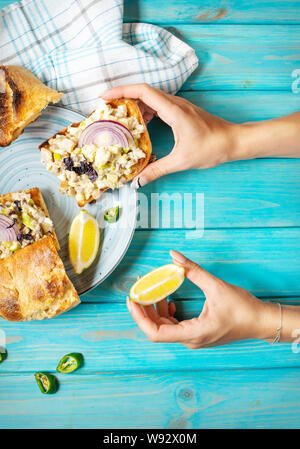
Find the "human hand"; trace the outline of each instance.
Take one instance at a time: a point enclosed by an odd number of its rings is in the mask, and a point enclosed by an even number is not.
[[[176,310],[173,302],[168,303],[166,299],[154,305],[144,306],[135,303],[127,298],[127,306],[137,324],[152,342],[178,342],[189,348],[194,349],[223,345],[234,341],[248,339],[271,339],[275,337],[279,316],[276,304],[264,303],[242,288],[228,283],[214,276],[176,251],[170,251],[174,263],[185,268],[186,277],[202,290],[206,298],[203,309],[199,317],[179,322],[174,316]]]
[[[211,114],[180,97],[171,95],[145,84],[122,86],[105,91],[100,97],[106,100],[125,97],[137,99],[141,102],[146,121],[155,113],[173,129],[175,144],[171,152],[166,156],[148,165],[138,176],[138,184],[142,186],[166,174],[189,169],[203,169],[216,166],[220,164],[231,160],[231,153],[235,145],[235,133],[236,125]]]

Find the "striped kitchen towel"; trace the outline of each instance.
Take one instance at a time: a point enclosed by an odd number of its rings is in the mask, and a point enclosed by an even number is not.
[[[0,11],[0,64],[5,65],[15,64],[25,66],[50,87],[65,93],[60,104],[88,115],[97,105],[99,94],[109,87],[135,83],[147,83],[171,93],[177,92],[199,63],[193,49],[163,28],[145,23],[123,23],[123,0],[24,0],[13,4]]]

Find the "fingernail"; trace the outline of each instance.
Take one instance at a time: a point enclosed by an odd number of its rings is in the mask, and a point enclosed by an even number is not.
[[[136,190],[140,188],[141,186],[140,182],[140,178],[136,178],[132,181],[131,186],[132,188]]]
[[[170,254],[171,256],[174,261],[180,264],[185,264],[187,260],[187,258],[182,254],[176,251],[172,250],[171,249]]]

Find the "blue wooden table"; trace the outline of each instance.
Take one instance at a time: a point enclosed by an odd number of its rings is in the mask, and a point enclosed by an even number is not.
[[[253,161],[231,163],[214,169],[170,175],[142,189],[149,197],[152,192],[202,192],[205,199],[205,231],[203,237],[186,235],[186,229],[161,229],[137,230],[128,252],[118,269],[99,287],[83,297],[81,306],[66,314],[50,321],[16,324],[0,321],[0,327],[7,333],[9,357],[0,367],[0,428],[79,428],[143,428],[300,428],[300,353],[288,344],[270,345],[262,341],[248,341],[210,349],[191,351],[179,345],[155,344],[149,342],[137,327],[126,309],[125,297],[136,276],[169,261],[168,251],[172,248],[180,250],[212,272],[228,281],[243,286],[262,299],[300,305],[300,160],[261,159]],[[156,23],[170,30],[196,49],[200,66],[182,88],[180,95],[200,106],[227,119],[239,122],[265,119],[300,110],[300,94],[292,93],[293,71],[300,68],[300,4],[298,0],[283,1],[209,0],[204,1],[170,0],[162,4],[161,0],[126,0],[125,5],[125,20]],[[85,354],[85,367],[75,375],[59,376],[62,386],[56,395],[49,397],[40,395],[33,377],[34,371],[54,369],[60,356],[74,350]],[[193,284],[186,282],[174,297],[181,317],[197,316],[203,305],[203,299]],[[167,127],[157,121],[149,126],[155,153],[159,157],[167,153],[172,145],[172,135]],[[0,8],[13,2],[0,0]]]

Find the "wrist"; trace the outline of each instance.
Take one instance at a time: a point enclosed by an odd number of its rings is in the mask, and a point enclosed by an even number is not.
[[[257,122],[251,122],[235,125],[233,128],[233,144],[230,153],[229,161],[252,159],[264,157],[299,157],[300,151],[299,141],[298,136],[299,132],[300,112],[289,116]]]
[[[225,136],[223,143],[223,149],[222,151],[223,159],[221,163],[234,161],[242,159],[242,132],[241,125],[230,122],[227,122],[224,131],[223,136]],[[219,146],[222,148],[222,145]]]
[[[259,122],[258,123],[252,122],[250,123],[236,124],[232,131],[232,145],[229,156],[229,161],[234,161],[252,159],[259,157],[262,157],[260,146],[260,141],[263,140],[264,132]]]
[[[272,342],[277,335],[277,331],[280,321],[280,310],[277,303],[273,303],[268,301],[266,302],[261,301],[261,304],[258,316],[256,327],[255,338]]]

